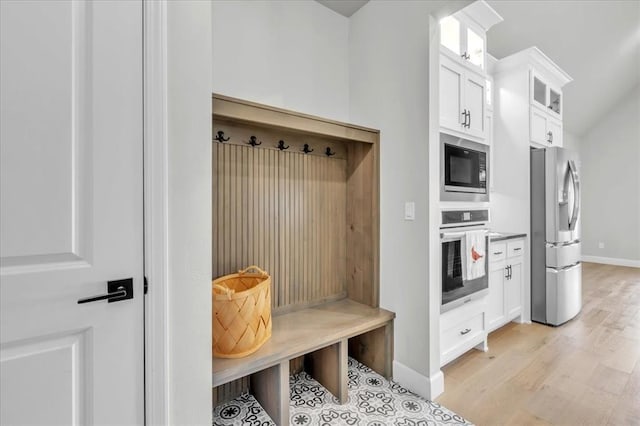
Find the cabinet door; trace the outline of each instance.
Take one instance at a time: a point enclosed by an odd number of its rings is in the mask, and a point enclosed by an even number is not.
[[[560,119],[562,116],[562,93],[559,89],[551,88],[550,86],[549,91],[548,100],[549,102],[547,106],[548,110],[553,114],[557,115]]]
[[[489,293],[487,311],[487,327],[488,331],[492,331],[501,326],[506,322],[505,309],[505,287],[505,264],[501,262],[491,266],[489,276]]]
[[[521,314],[522,306],[522,261],[520,260],[510,264],[511,266],[511,271],[510,278],[505,280],[505,292],[506,310],[507,320],[511,320]]]
[[[486,42],[483,32],[475,30],[471,28],[466,28],[466,54],[470,63],[484,70],[485,48]]]
[[[464,120],[462,117],[462,102],[463,82],[464,70],[444,55],[440,55],[441,64],[440,67],[440,126],[459,131],[463,130],[462,124]]]
[[[531,100],[530,98],[531,105],[535,105],[543,109],[546,109],[548,105],[547,101],[548,93],[548,86],[546,82],[538,75],[532,70],[530,72],[531,84],[530,88]]]
[[[459,20],[452,16],[447,16],[440,21],[440,35],[441,45],[453,52],[456,56],[460,56],[461,52],[461,25]]]
[[[467,120],[468,126],[464,131],[468,134],[482,138],[486,137],[485,126],[485,79],[472,73],[466,73],[464,81],[464,90],[465,108],[468,110],[469,116]]]
[[[548,118],[547,123],[547,128],[548,136],[551,140],[550,145],[562,147],[562,135],[563,135],[561,122],[551,118]]]
[[[547,127],[547,113],[537,108],[531,107],[530,122],[530,137],[531,141],[543,145],[549,145],[549,139]]]

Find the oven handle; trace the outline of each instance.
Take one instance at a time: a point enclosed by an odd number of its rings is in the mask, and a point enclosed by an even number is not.
[[[440,238],[444,241],[453,240],[461,238],[465,236],[466,232],[471,231],[484,231],[486,235],[487,233],[488,235],[489,229],[483,228],[481,229],[469,229],[468,231],[462,232],[444,232],[440,233]]]

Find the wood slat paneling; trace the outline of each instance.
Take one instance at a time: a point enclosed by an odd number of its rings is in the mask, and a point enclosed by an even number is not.
[[[254,263],[270,273],[273,281],[272,298],[274,313],[282,312],[344,297],[347,290],[346,264],[347,240],[347,160],[343,158],[309,155],[301,153],[214,142],[213,147],[213,278],[234,272]]]

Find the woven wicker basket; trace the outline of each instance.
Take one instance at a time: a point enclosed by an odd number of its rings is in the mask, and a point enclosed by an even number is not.
[[[215,279],[212,283],[213,315],[212,321],[213,331],[213,353],[215,357],[226,358],[238,358],[246,356],[258,350],[271,336],[272,329],[271,312],[271,277],[264,271],[256,266],[250,266],[236,274],[231,274]]]

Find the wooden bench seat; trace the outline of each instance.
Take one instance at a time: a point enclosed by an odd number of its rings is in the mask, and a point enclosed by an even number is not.
[[[393,321],[395,314],[380,308],[374,308],[345,299],[273,317],[273,335],[255,354],[237,359],[213,358],[213,387],[219,386],[239,378],[251,375],[251,388],[253,394],[277,424],[288,424],[289,387],[289,361],[302,355],[306,355],[305,364],[308,373],[344,403],[347,397],[347,358],[349,354],[385,377],[391,377],[393,338]]]

